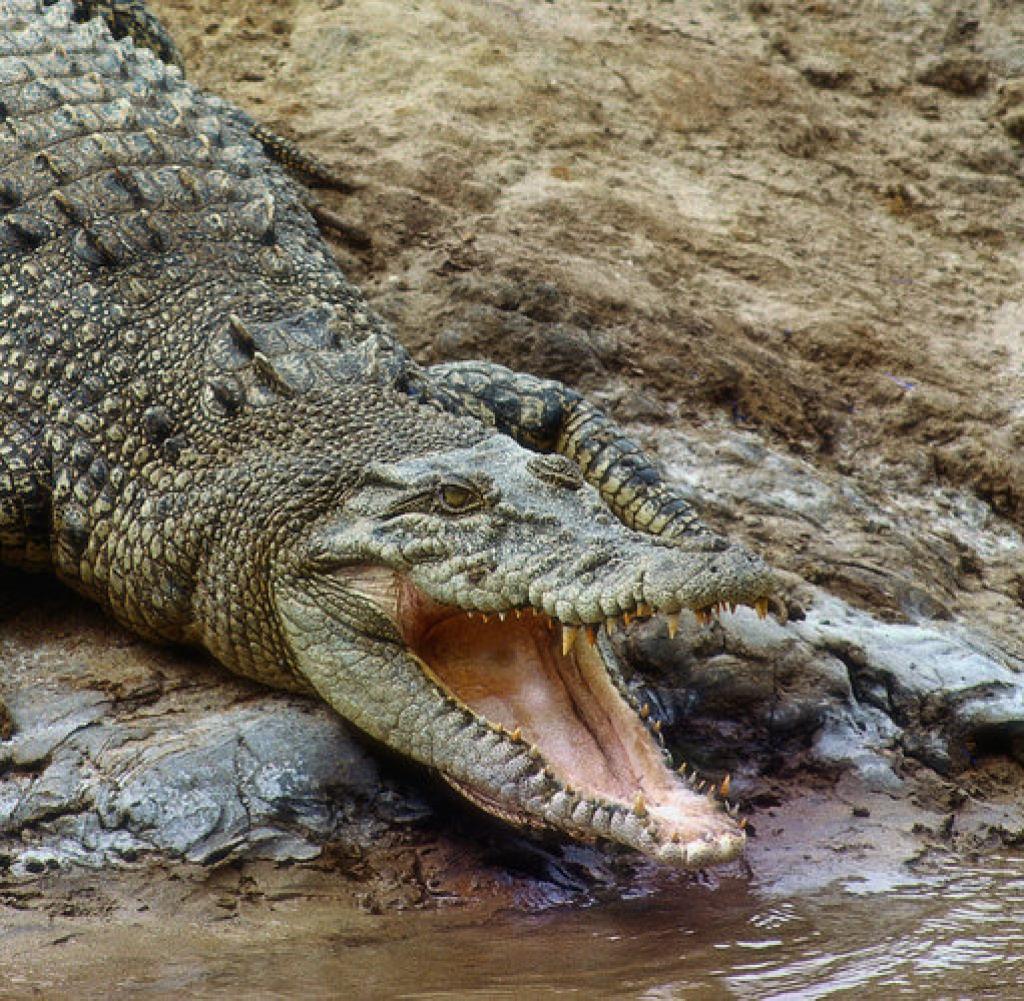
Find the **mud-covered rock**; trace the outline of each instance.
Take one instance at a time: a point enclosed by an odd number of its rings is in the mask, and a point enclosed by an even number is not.
[[[206,864],[232,859],[302,860],[319,856],[324,844],[359,846],[428,812],[411,790],[399,795],[382,775],[374,758],[334,713],[310,699],[268,692],[239,682],[199,657],[154,650],[104,622],[99,612],[41,582],[27,580],[0,623],[0,686],[9,724],[0,743],[0,834],[13,874],[32,873],[43,853],[53,864],[113,865],[153,854]],[[58,620],[69,626],[60,639],[52,637]]]

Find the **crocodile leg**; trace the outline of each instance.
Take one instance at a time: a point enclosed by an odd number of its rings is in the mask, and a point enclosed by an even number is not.
[[[262,124],[257,123],[252,126],[250,133],[262,145],[264,150],[270,158],[276,161],[301,180],[346,194],[356,190],[357,185],[341,176],[320,159],[304,150],[295,142],[279,135]]]
[[[426,370],[430,380],[421,392],[454,413],[466,413],[490,423],[525,447],[543,453],[556,453],[571,459],[617,517],[630,528],[661,537],[714,545],[718,540],[701,522],[689,504],[672,490],[651,458],[610,418],[574,390],[557,381],[542,379],[489,362],[472,361],[435,365]]]

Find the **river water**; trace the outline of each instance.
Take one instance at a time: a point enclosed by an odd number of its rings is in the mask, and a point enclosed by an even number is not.
[[[6,970],[0,997],[63,996],[70,988],[81,998],[389,998],[431,1001],[454,999],[748,999],[790,1001],[824,998],[1024,999],[1024,854],[1001,854],[970,862],[949,860],[882,885],[863,878],[791,897],[766,896],[744,879],[732,878],[696,885],[680,882],[656,891],[586,907],[478,917],[466,906],[384,915],[337,909],[328,901],[297,900],[223,922],[219,931],[170,920],[138,928],[116,926],[57,938],[43,946],[27,930],[21,948],[17,929],[5,933],[0,968]],[[25,947],[32,940],[36,962],[27,962]]]
[[[349,961],[362,972],[369,995],[436,1001],[458,998],[538,998],[739,999],[892,998],[1024,998],[1024,855],[991,858],[968,866],[945,863],[931,873],[885,889],[861,881],[792,899],[763,900],[742,881],[594,907],[531,918],[502,917],[484,925],[445,930],[443,921],[398,943],[343,948],[324,960],[338,967],[337,976],[350,977]]]

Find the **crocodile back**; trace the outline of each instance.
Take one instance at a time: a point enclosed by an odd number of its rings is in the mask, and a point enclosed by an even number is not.
[[[36,569],[50,568],[142,631],[178,636],[178,613],[188,607],[192,554],[168,552],[188,540],[195,508],[217,489],[213,470],[229,467],[245,449],[272,448],[275,436],[285,441],[303,421],[326,440],[341,425],[342,404],[320,409],[294,398],[309,388],[312,356],[334,356],[383,330],[359,294],[341,275],[303,203],[303,192],[264,155],[245,113],[187,84],[179,71],[127,39],[115,40],[98,18],[79,23],[69,1],[0,0],[0,562]],[[210,499],[212,516],[228,523],[231,496]],[[141,608],[140,581],[164,608]]]

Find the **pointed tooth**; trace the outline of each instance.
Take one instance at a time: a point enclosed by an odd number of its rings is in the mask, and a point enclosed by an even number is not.
[[[684,777],[686,776],[687,772],[687,766],[685,762],[681,762],[677,769],[676,768],[677,773]]]
[[[572,649],[576,640],[577,628],[573,626],[567,626],[563,625],[562,630],[562,652],[563,656],[567,656]]]
[[[679,613],[672,613],[667,616],[667,625],[669,638],[674,639],[678,632],[680,618]]]
[[[585,633],[588,643],[592,646],[596,645],[597,635],[597,628],[593,625],[585,625]]]
[[[673,832],[671,836],[671,841],[677,844],[681,843],[681,835],[677,832]]]
[[[652,726],[653,731],[656,735],[660,735],[662,728],[662,722],[660,719],[653,721]]]
[[[521,727],[517,726],[514,730],[510,732],[509,737],[514,741],[518,741],[522,739],[522,732]]]
[[[726,774],[719,787],[719,795],[724,799],[728,796],[731,785],[731,778],[729,774]]]
[[[605,621],[605,629],[607,634],[610,635],[613,633],[617,625],[617,619],[613,617],[608,617]]]
[[[642,818],[647,816],[647,812],[646,803],[642,792],[638,792],[632,807],[632,812],[637,816]]]
[[[506,617],[506,613],[502,611],[498,613],[498,617],[500,622],[504,622]]]
[[[645,618],[650,618],[653,614],[653,609],[648,603],[642,602],[638,604],[636,613],[638,617]]]
[[[644,703],[641,708],[639,712],[641,719],[645,720],[649,717],[650,713],[650,707],[649,703]]]
[[[623,612],[622,617],[625,626],[629,626],[635,617],[635,613]]]
[[[767,598],[760,598],[755,604],[755,609],[757,614],[760,619],[765,619],[768,614],[769,603]]]

